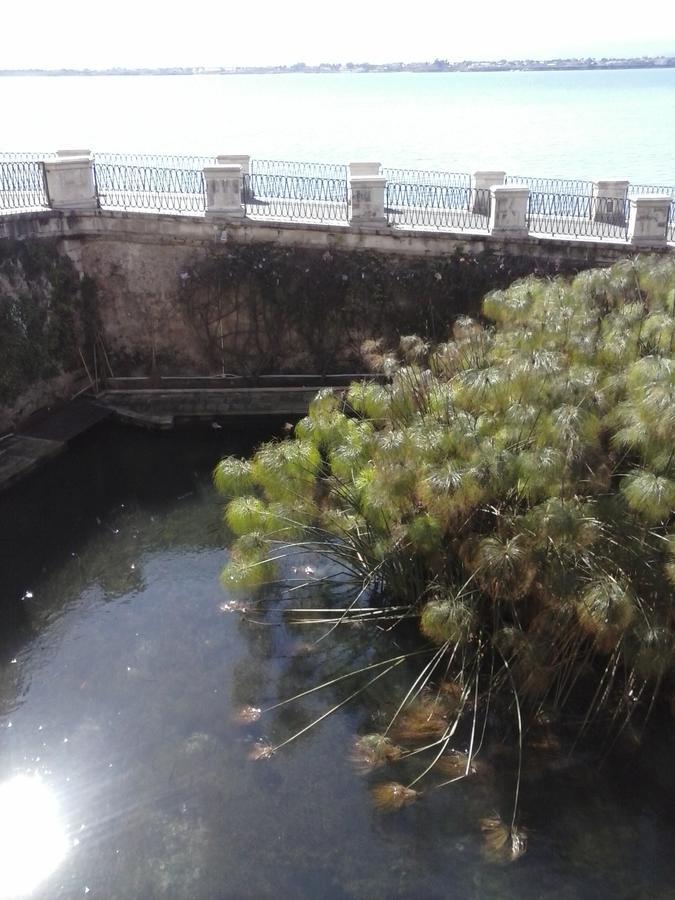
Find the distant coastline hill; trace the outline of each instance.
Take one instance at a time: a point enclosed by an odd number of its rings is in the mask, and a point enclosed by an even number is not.
[[[545,71],[675,68],[675,55],[668,56],[625,58],[577,58],[542,60],[512,60],[451,62],[441,59],[436,59],[430,62],[395,62],[382,64],[362,63],[322,63],[318,65],[308,65],[302,62],[287,66],[188,67],[136,68],[119,67],[103,69],[0,69],[0,76],[103,76],[170,75],[293,74],[376,73],[409,72],[419,73],[454,72]]]

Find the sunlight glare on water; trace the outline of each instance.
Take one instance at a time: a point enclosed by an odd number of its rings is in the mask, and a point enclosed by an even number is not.
[[[49,788],[36,776],[18,775],[0,785],[0,898],[23,897],[30,893],[59,866],[67,853],[67,841],[56,800]]]

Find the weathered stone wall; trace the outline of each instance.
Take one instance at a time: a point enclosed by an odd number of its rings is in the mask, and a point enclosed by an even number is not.
[[[39,407],[69,394],[73,389],[82,368],[79,348],[91,344],[97,329],[94,282],[90,279],[82,278],[71,260],[53,239],[0,240],[0,432],[8,430]]]
[[[197,247],[168,244],[163,242],[143,243],[109,240],[83,240],[78,248],[79,264],[84,272],[93,273],[98,289],[98,312],[107,352],[115,375],[146,373],[156,366],[163,371],[179,373],[208,373],[209,365],[200,342],[185,316],[179,300],[181,276],[189,262],[200,260],[204,251]]]
[[[250,221],[227,222],[194,217],[105,211],[66,213],[53,211],[0,218],[0,241],[6,257],[19,254],[19,247],[39,244],[71,262],[70,270],[95,288],[95,311],[89,313],[90,331],[100,334],[115,375],[146,374],[153,370],[177,374],[349,371],[360,367],[358,348],[363,338],[418,332],[433,338],[444,338],[449,323],[459,314],[477,314],[483,293],[531,272],[553,275],[611,263],[634,252],[624,244],[545,240],[526,237],[508,240],[485,236]],[[93,334],[86,332],[78,315],[69,357],[56,360],[47,378],[69,371],[80,348],[91,363]],[[71,286],[75,307],[83,301],[77,277]],[[39,302],[50,314],[55,312],[47,299]]]

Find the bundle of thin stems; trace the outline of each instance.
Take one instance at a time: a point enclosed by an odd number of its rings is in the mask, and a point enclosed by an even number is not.
[[[585,271],[571,280],[528,278],[485,297],[482,311],[489,324],[458,318],[446,343],[433,347],[417,336],[404,336],[397,351],[370,340],[363,355],[386,380],[355,382],[344,395],[323,389],[288,438],[263,444],[249,460],[223,458],[213,474],[217,488],[229,498],[224,517],[235,536],[222,579],[225,588],[252,590],[274,583],[284,585],[284,596],[332,585],[350,600],[343,606],[285,606],[288,623],[324,627],[324,636],[353,623],[392,632],[417,622],[425,656],[407,694],[391,701],[396,710],[384,733],[363,743],[363,758],[383,766],[425,756],[413,780],[376,792],[379,806],[407,807],[437,768],[469,778],[485,739],[490,710],[512,722],[520,761],[525,731],[544,717],[575,723],[575,741],[603,727],[610,743],[629,725],[639,730],[653,712],[660,690],[673,691],[675,550],[675,262],[668,256],[620,262],[608,269]],[[486,816],[484,832],[497,850],[523,850],[514,811],[505,841],[501,818]],[[287,567],[303,553],[324,559],[328,575],[289,581]],[[358,696],[369,684],[416,656],[403,655],[391,661],[316,721]],[[444,707],[437,685],[446,679],[456,686],[450,707]],[[419,744],[393,752],[388,740],[414,744]],[[462,734],[463,757],[452,743]],[[426,694],[433,686],[438,696],[433,705]]]

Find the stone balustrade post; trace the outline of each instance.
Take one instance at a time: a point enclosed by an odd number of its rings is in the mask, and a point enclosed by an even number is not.
[[[489,230],[492,235],[503,237],[523,237],[528,235],[528,206],[530,190],[528,186],[518,185],[494,185],[490,192],[490,207]]]
[[[599,180],[593,184],[593,193],[592,216],[594,221],[611,224],[622,225],[626,219],[626,206],[629,182],[625,180]]]
[[[250,163],[251,159],[250,155],[244,154],[221,154],[216,157],[216,164],[221,165],[237,165],[241,166],[242,174],[248,176],[250,173]]]
[[[349,177],[360,176],[380,176],[381,172],[381,163],[377,162],[350,162],[348,167],[349,171]]]
[[[638,247],[651,247],[655,248],[666,246],[669,215],[672,199],[669,195],[642,195],[631,198],[628,225],[628,239],[631,245]]]
[[[362,227],[382,227],[387,225],[387,219],[385,213],[385,192],[387,179],[383,176],[369,175],[352,175],[350,179],[351,207],[351,215],[350,224]]]
[[[242,193],[242,202],[253,199],[253,193],[250,183],[250,168],[251,156],[246,154],[221,154],[216,157],[216,163],[219,165],[237,165],[241,166]]]
[[[242,201],[242,166],[238,164],[217,164],[203,168],[206,191],[206,217],[237,219],[243,217],[245,213]]]
[[[48,196],[51,208],[58,210],[78,210],[89,211],[98,209],[99,205],[92,156],[83,154],[74,156],[61,155],[56,158],[44,159],[44,165]]]
[[[474,172],[471,177],[471,187],[473,192],[472,199],[472,213],[483,215],[487,215],[489,211],[489,192],[493,186],[504,184],[506,175],[504,171],[497,170],[493,171],[484,170]]]

